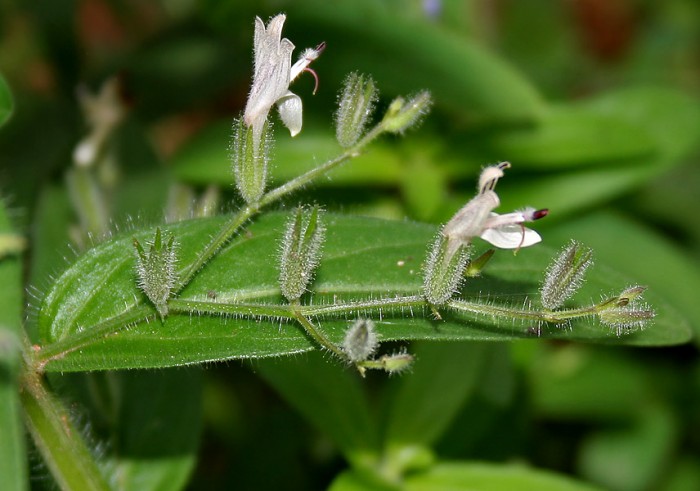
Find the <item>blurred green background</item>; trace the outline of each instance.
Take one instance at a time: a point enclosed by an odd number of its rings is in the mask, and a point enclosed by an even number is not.
[[[313,77],[303,76],[291,88],[304,100],[304,131],[293,141],[279,126],[273,179],[279,183],[335,152],[331,117],[342,81],[350,70],[372,74],[381,92],[380,109],[398,95],[430,89],[436,104],[420,130],[376,144],[369,153],[293,201],[319,202],[328,210],[437,223],[447,220],[472,195],[480,167],[507,159],[514,165],[499,187],[503,211],[525,205],[550,208],[550,216],[536,225],[547,244],[557,248],[573,237],[594,248],[597,258],[657,292],[693,325],[695,343],[673,348],[639,350],[540,342],[492,345],[477,388],[463,403],[434,449],[441,458],[522,462],[576,476],[617,491],[700,489],[700,366],[697,349],[700,330],[700,221],[696,213],[700,203],[700,4],[694,0],[571,0],[562,2],[502,0],[336,0],[271,1],[163,0],[7,1],[0,6],[0,73],[11,89],[15,106],[10,120],[0,130],[0,187],[17,223],[32,239],[26,273],[29,295],[38,295],[72,258],[68,225],[76,221],[63,182],[74,147],[87,130],[75,94],[81,83],[96,91],[106,78],[119,75],[129,113],[114,139],[119,164],[109,210],[116,230],[162,221],[175,182],[194,197],[210,185],[220,186],[224,204],[235,200],[227,156],[231,119],[244,108],[251,76],[253,17],[287,13],[284,33],[300,50],[326,40],[328,48],[314,66],[320,78],[319,92],[312,97]],[[327,486],[345,465],[328,435],[293,411],[274,390],[276,378],[255,363],[233,363],[186,371],[193,388],[192,419],[202,414],[202,436],[191,489],[315,489]],[[377,407],[398,382],[374,376],[366,382]],[[96,434],[109,439],[108,424],[85,402]],[[69,379],[55,381],[67,398],[86,399],[70,390]],[[269,383],[254,374],[260,368]]]

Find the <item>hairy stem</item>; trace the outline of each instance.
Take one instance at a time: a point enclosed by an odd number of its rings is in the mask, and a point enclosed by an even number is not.
[[[347,360],[347,357],[341,349],[333,343],[302,314],[300,310],[300,304],[296,301],[290,305],[294,317],[301,325],[306,333],[318,344],[323,348],[331,352],[343,360]]]
[[[110,488],[100,471],[94,458],[77,429],[73,424],[66,409],[48,390],[40,374],[27,368],[34,364],[26,362],[20,380],[21,389],[20,396],[26,426],[52,475],[61,489],[74,491],[109,490]],[[25,350],[25,357],[31,348],[27,346]]]

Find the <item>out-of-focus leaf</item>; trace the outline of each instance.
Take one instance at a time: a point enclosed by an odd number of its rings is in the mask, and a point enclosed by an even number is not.
[[[694,491],[700,488],[700,464],[697,459],[690,456],[675,460],[668,480],[659,488],[663,491]]]
[[[10,89],[2,75],[0,73],[0,127],[9,119],[13,112],[14,108],[14,101]]]
[[[197,370],[180,370],[155,371],[136,371],[119,373],[120,385],[120,398],[116,423],[117,438],[115,452],[107,457],[105,464],[110,468],[119,488],[149,491],[176,491],[184,488],[195,465],[201,427],[201,373]]]
[[[226,147],[231,138],[231,121],[221,121],[211,125],[193,138],[171,161],[176,177],[182,180],[196,184],[205,184],[214,183],[229,186],[233,181],[229,154]],[[273,182],[284,182],[314,168],[327,159],[338,156],[342,151],[331,131],[311,128],[305,128],[302,135],[293,139],[284,134],[275,142],[271,178]],[[328,179],[319,180],[318,186],[377,185],[395,185],[399,182],[401,174],[401,159],[388,144],[379,142],[372,145],[370,150],[347,165],[331,172]]]
[[[600,212],[559,224],[554,229],[544,232],[546,239],[552,243],[564,243],[571,239],[576,239],[593,248],[597,258],[624,273],[631,275],[640,283],[649,286],[649,290],[665,300],[656,306],[660,315],[665,304],[670,309],[679,311],[689,322],[695,333],[696,343],[700,336],[700,307],[696,294],[700,289],[700,270],[696,264],[667,239],[638,223],[626,217],[608,212]]]
[[[17,376],[20,359],[20,341],[23,295],[21,279],[22,278],[21,261],[17,255],[0,257],[0,283],[2,290],[0,297],[0,428],[2,432],[0,439],[0,476],[2,476],[2,488],[11,491],[21,491],[28,488],[24,433],[20,416]],[[4,201],[0,198],[0,234],[14,234],[7,212]]]
[[[539,415],[563,420],[616,421],[625,421],[635,414],[637,409],[654,398],[645,373],[638,363],[610,351],[578,345],[570,345],[554,349],[550,347],[541,348],[535,358],[531,360],[527,369],[531,376],[530,381],[533,404]]]
[[[546,116],[541,126],[534,125],[532,131],[499,134],[493,138],[504,146],[503,158],[511,160],[517,169],[519,153],[523,155],[524,164],[551,168],[586,162],[607,164],[565,173],[557,173],[519,182],[507,179],[499,188],[504,208],[520,206],[524,203],[550,207],[553,218],[608,200],[652,180],[672,166],[681,163],[681,159],[700,144],[700,101],[677,91],[666,89],[627,89],[609,93],[568,109],[564,117],[573,118],[563,125],[556,118],[548,124]],[[614,122],[616,129],[605,125],[602,120]],[[595,131],[605,132],[605,137],[595,138]],[[577,111],[584,115],[577,124],[575,115]]]
[[[482,343],[430,343],[424,342],[415,344],[412,352],[417,358],[410,377],[404,377],[392,402],[387,418],[388,425],[385,436],[388,445],[395,447],[399,452],[405,445],[420,445],[429,446],[439,437],[451,422],[455,414],[474,390],[480,377],[485,357],[490,347]]]
[[[649,483],[656,482],[661,475],[666,465],[672,458],[674,445],[678,435],[678,429],[673,415],[661,408],[646,406],[637,409],[625,423],[623,428],[601,430],[589,436],[582,446],[579,467],[582,475],[608,489],[619,491],[641,491],[649,488]]]
[[[103,244],[88,252],[58,279],[42,304],[38,322],[44,345],[37,358],[49,370],[74,370],[161,367],[235,358],[262,357],[296,353],[314,348],[296,325],[236,318],[171,314],[162,322],[142,322],[156,313],[136,286],[132,237],[125,237]],[[315,284],[313,303],[394,296],[398,294],[419,294],[422,288],[421,265],[427,246],[436,232],[434,226],[329,215],[327,221],[327,241]],[[210,303],[214,309],[218,303],[260,302],[270,309],[280,302],[276,261],[286,215],[266,214],[219,253],[182,292],[179,299]],[[444,321],[434,321],[429,314],[390,312],[385,309],[376,324],[381,340],[414,339],[453,340],[507,340],[535,336],[531,325],[506,325],[487,316],[444,313]],[[500,298],[510,305],[520,306],[537,290],[542,272],[554,253],[541,246],[520,251],[519,255],[501,254],[489,264],[488,273],[467,283],[463,291],[464,298],[491,302]],[[686,322],[653,291],[646,298],[659,312],[652,328],[620,337],[593,322],[576,322],[571,330],[544,326],[540,336],[616,344],[663,345],[687,341],[690,332]],[[225,217],[182,222],[165,228],[177,238],[180,264],[188,265],[213,234],[224,224]],[[599,266],[576,298],[587,303],[598,300],[601,294],[615,294],[630,284],[630,280]],[[333,342],[340,343],[347,328],[346,321],[321,319],[321,328]],[[132,234],[143,243],[153,238],[153,229]]]
[[[407,476],[400,488],[407,491],[444,491],[449,490],[492,491],[534,490],[541,491],[600,491],[600,488],[549,472],[528,468],[523,466],[457,462],[445,462],[437,465],[424,472]],[[329,491],[350,491],[395,489],[371,480],[353,471],[345,471],[332,484]]]
[[[604,162],[616,165],[621,161],[653,157],[656,150],[655,142],[644,128],[616,117],[614,113],[602,115],[594,109],[585,104],[551,106],[542,118],[530,125],[511,130],[503,129],[496,132],[487,141],[492,153],[516,162],[518,166],[551,169],[588,164],[598,164]]]
[[[292,405],[325,434],[329,436],[351,462],[360,465],[365,461],[375,458],[379,446],[376,423],[372,417],[366,396],[359,382],[359,375],[353,369],[329,362],[319,353],[309,353],[300,358],[261,360],[255,363],[255,371],[259,373]]]
[[[311,46],[325,40],[328,47],[318,65],[322,77],[331,73],[337,81],[353,70],[370,74],[377,80],[379,88],[395,94],[405,94],[424,89],[430,90],[438,105],[455,112],[475,118],[493,120],[529,120],[537,116],[542,104],[539,94],[515,69],[473,40],[442,29],[426,17],[413,16],[402,7],[370,0],[342,0],[331,3],[321,0],[305,0],[275,4],[274,10],[256,13],[264,17],[283,11],[288,15],[284,35],[299,46]],[[249,7],[232,4],[228,7],[218,7],[213,22],[227,27],[244,15],[249,15]],[[249,32],[252,40],[252,26]]]
[[[638,87],[623,89],[606,93],[590,101],[590,108],[599,114],[613,117],[644,129],[653,139],[662,161],[667,164],[675,162],[700,143],[700,100],[677,90],[659,87]]]

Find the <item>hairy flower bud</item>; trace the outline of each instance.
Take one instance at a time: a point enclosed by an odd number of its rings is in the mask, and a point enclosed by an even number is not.
[[[401,97],[395,99],[390,105],[382,121],[382,125],[384,130],[391,133],[401,133],[413,126],[428,112],[432,103],[432,99],[429,92],[422,91],[408,101],[406,101]]]
[[[366,360],[374,353],[378,346],[378,341],[373,321],[366,319],[358,319],[347,331],[341,347],[351,362],[358,362]]]
[[[175,266],[177,261],[176,248],[173,235],[164,243],[160,228],[157,227],[153,241],[147,243],[148,251],[144,249],[135,237],[133,241],[137,254],[137,265],[138,285],[154,305],[162,320],[169,312],[167,303],[175,286],[176,280]]]
[[[597,314],[599,319],[602,323],[615,329],[618,336],[622,335],[624,331],[627,331],[644,328],[647,322],[655,317],[655,312],[643,303],[638,303],[647,287],[639,286],[634,286],[624,290],[617,296],[602,304]]]
[[[398,374],[410,368],[416,357],[405,351],[400,351],[390,355],[385,355],[379,358],[379,363],[381,363],[383,370],[391,374]]]
[[[599,320],[606,325],[615,328],[617,336],[621,336],[624,331],[644,328],[647,322],[655,317],[655,312],[644,306],[631,306],[615,307],[603,310],[598,313]]]
[[[563,250],[557,258],[551,263],[546,272],[544,281],[540,290],[541,302],[544,307],[551,310],[561,307],[580,287],[584,280],[585,272],[592,263],[592,250],[572,240]]]
[[[246,125],[242,118],[237,118],[233,124],[234,138],[231,147],[231,153],[232,167],[236,185],[243,199],[248,203],[256,202],[264,193],[267,177],[271,139],[267,137],[271,126],[267,120],[263,123],[260,135],[255,134],[258,128]]]
[[[464,278],[464,271],[469,259],[469,245],[464,245],[447,238],[441,231],[438,235],[428,256],[424,270],[424,279],[423,292],[429,304],[438,305],[446,303],[457,291]]]
[[[336,136],[339,143],[343,148],[348,148],[355,144],[363,134],[368,119],[372,113],[377,97],[377,89],[371,77],[353,72],[346,78],[344,87],[339,99],[339,106],[336,115]]]
[[[320,220],[320,212],[318,207],[313,207],[309,213],[305,212],[302,208],[298,208],[292,219],[288,222],[282,245],[282,252],[280,260],[280,287],[283,295],[290,301],[299,299],[312,279],[320,258],[325,229]]]

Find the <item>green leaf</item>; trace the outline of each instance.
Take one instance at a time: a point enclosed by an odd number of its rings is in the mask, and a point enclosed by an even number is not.
[[[469,115],[476,118],[506,120],[531,120],[541,111],[542,101],[534,87],[505,61],[486,50],[476,41],[447,31],[425,18],[405,14],[404,9],[388,7],[371,0],[346,0],[329,3],[321,0],[288,3],[289,22],[286,28],[290,39],[297,40],[297,34],[312,32],[317,40],[326,40],[332,49],[332,59],[323,63],[326,68],[342,75],[357,70],[372,74],[380,90],[389,90],[395,93],[403,93],[426,89],[434,95],[436,104],[456,113]]]
[[[642,491],[647,489],[661,477],[668,463],[674,460],[674,452],[679,435],[679,428],[674,416],[668,409],[646,405],[637,409],[625,421],[624,426],[601,430],[593,433],[583,442],[579,459],[579,470],[582,475],[608,489],[624,491]]]
[[[183,489],[195,466],[201,428],[201,393],[202,379],[200,370],[180,370],[154,371],[118,372],[120,383],[120,406],[117,414],[115,452],[107,457],[107,462],[120,484],[120,489],[163,491]]]
[[[214,183],[229,186],[233,181],[229,154],[225,144],[231,139],[231,121],[220,121],[209,126],[198,134],[171,160],[171,164],[178,179],[197,184],[205,184]],[[275,141],[271,178],[272,182],[285,182],[314,168],[321,162],[338,154],[341,150],[331,131],[306,126],[303,131],[303,138],[290,138],[286,135],[282,135]],[[376,142],[370,151],[353,160],[352,166],[341,167],[329,174],[330,179],[319,180],[317,185],[334,187],[360,184],[380,186],[392,185],[399,182],[401,174],[401,159],[386,142]]]
[[[284,214],[266,214],[212,259],[170,305],[172,314],[162,323],[154,321],[155,311],[136,287],[132,236],[118,238],[92,249],[58,279],[46,296],[39,313],[39,327],[43,345],[36,361],[46,369],[63,371],[170,366],[235,358],[264,357],[308,351],[314,347],[295,324],[275,320],[289,315],[288,307],[280,299],[276,260],[286,218]],[[301,297],[303,304],[320,305],[335,301],[363,300],[420,294],[422,259],[436,231],[435,226],[330,215],[327,219],[327,236],[323,257],[313,286],[314,298]],[[533,326],[500,322],[488,315],[444,314],[444,321],[436,321],[425,310],[384,311],[374,313],[380,340],[415,339],[450,340],[508,340],[535,336]],[[502,299],[508,305],[519,307],[537,290],[542,273],[554,253],[540,246],[523,250],[516,256],[507,251],[491,261],[484,277],[467,282],[462,294],[465,299],[491,301]],[[684,320],[651,290],[646,299],[660,311],[653,328],[621,337],[594,323],[574,323],[572,330],[545,326],[540,334],[544,337],[618,344],[651,345],[674,344],[688,340],[689,328]],[[223,224],[226,216],[183,222],[163,228],[178,240],[180,264],[186,267]],[[614,294],[630,284],[630,280],[599,266],[576,298],[580,302],[598,301],[601,293]],[[339,345],[347,328],[347,321],[321,317],[320,328],[331,341]],[[220,316],[174,314],[194,303],[204,308],[230,312]],[[141,242],[153,235],[153,229],[132,234]],[[270,315],[274,321],[254,320],[260,314]],[[261,306],[250,309],[250,302]]]
[[[300,358],[260,360],[255,365],[255,370],[310,422],[331,438],[349,460],[357,465],[363,465],[376,458],[378,447],[376,424],[371,415],[367,399],[360,382],[358,373],[348,368],[331,363],[319,353],[309,353]]]
[[[549,472],[528,468],[524,466],[458,462],[445,462],[436,465],[427,471],[408,476],[402,484],[400,489],[408,491],[444,491],[449,490],[492,491],[534,490],[541,491],[600,491],[600,488]],[[394,488],[369,479],[355,471],[345,471],[331,485],[329,491],[357,491],[372,490],[381,491]]]
[[[397,394],[392,398],[390,411],[387,418],[388,424],[386,440],[389,445],[399,447],[407,445],[421,445],[428,446],[440,437],[458,411],[476,387],[489,346],[482,343],[423,343],[415,343],[413,353],[417,357],[410,376],[402,378]]]
[[[525,203],[552,209],[552,218],[562,217],[576,210],[606,201],[652,180],[673,166],[681,163],[683,158],[700,145],[700,100],[674,90],[655,88],[635,88],[615,91],[579,104],[554,110],[532,129],[500,133],[493,137],[494,145],[518,167],[521,157],[524,165],[552,169],[588,163],[607,164],[539,177],[535,180],[505,180],[499,188],[504,210]],[[604,133],[605,137],[596,136],[598,132]]]
[[[0,426],[2,433],[0,440],[0,476],[2,476],[3,488],[9,491],[18,491],[28,489],[24,433],[21,420],[17,381],[20,358],[20,343],[23,293],[22,288],[22,263],[17,255],[0,257],[0,283],[2,290],[0,297]],[[14,234],[4,202],[0,199],[0,234]]]
[[[14,103],[13,99],[12,94],[9,87],[1,73],[0,75],[0,126],[6,123],[12,114],[14,110]]]
[[[608,162],[618,164],[620,161],[652,157],[657,150],[655,142],[645,129],[638,124],[616,117],[615,113],[603,114],[589,103],[552,106],[542,117],[531,125],[510,130],[502,129],[489,138],[486,143],[494,154],[506,156],[520,167],[543,168],[558,168]]]
[[[538,415],[561,420],[608,421],[627,420],[646,404],[655,397],[643,365],[625,357],[617,351],[602,350],[580,345],[570,345],[556,348],[542,346],[527,365],[532,400]]]

